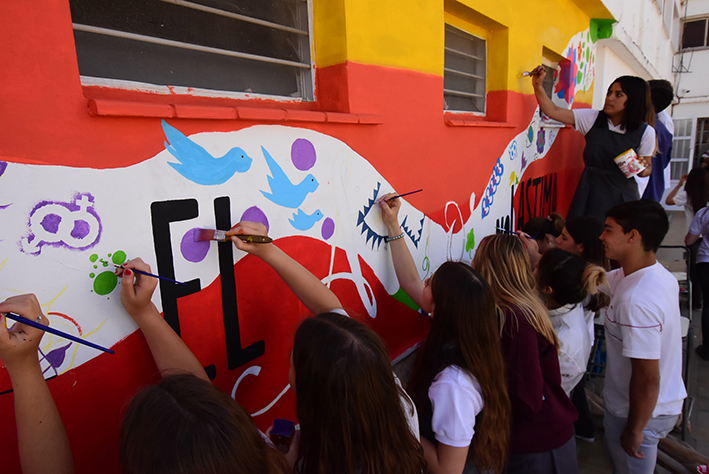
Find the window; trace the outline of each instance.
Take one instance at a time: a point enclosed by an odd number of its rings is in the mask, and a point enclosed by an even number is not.
[[[707,46],[707,19],[700,19],[702,20],[686,21],[683,26],[682,37],[682,49],[688,48],[703,47]]]
[[[701,159],[702,154],[709,151],[709,118],[697,118],[697,125],[695,139],[695,145],[694,156],[697,164],[699,164]]]
[[[212,91],[263,94],[313,100],[313,86],[307,0],[70,0],[79,70],[83,83],[109,83],[119,86],[174,86]]]
[[[691,149],[692,119],[675,119],[674,122],[675,132],[674,130],[673,145],[671,163],[671,180],[678,180],[689,171],[690,153]]]
[[[484,113],[486,104],[486,41],[483,39],[446,24],[445,31],[444,80],[444,109],[451,111],[460,111]]]

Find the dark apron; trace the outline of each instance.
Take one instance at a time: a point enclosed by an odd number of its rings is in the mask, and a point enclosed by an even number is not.
[[[631,148],[637,152],[647,125],[644,121],[638,129],[621,134],[611,131],[608,127],[608,116],[601,110],[593,126],[585,136],[586,144],[583,155],[585,167],[575,193],[566,218],[589,215],[596,217],[605,223],[606,212],[614,206],[621,203],[640,199],[637,183],[634,178],[626,178],[622,172],[614,162],[614,158]]]

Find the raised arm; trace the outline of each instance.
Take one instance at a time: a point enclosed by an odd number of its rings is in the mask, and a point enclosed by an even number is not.
[[[267,229],[262,223],[243,221],[235,225],[227,234],[238,249],[259,257],[272,267],[296,296],[314,315],[342,308],[341,303],[334,293],[307,269],[272,243],[265,244],[261,243],[247,243],[234,236],[239,234],[267,236]]]
[[[420,278],[413,258],[406,244],[404,236],[395,240],[391,240],[388,244],[391,251],[395,270],[399,283],[404,290],[420,308],[421,304],[424,285]],[[399,198],[392,199],[396,194],[390,193],[381,197],[379,203],[383,220],[387,228],[388,236],[392,238],[403,235],[401,228],[398,221],[398,213],[401,206],[401,202]]]
[[[65,429],[40,367],[37,351],[44,332],[17,322],[12,330],[7,330],[5,314],[0,314],[0,358],[7,369],[11,379],[14,396],[15,413],[20,461],[23,474],[39,474],[51,472],[61,474],[74,473],[74,466],[71,450]],[[22,295],[9,298],[0,304],[0,313],[11,312],[45,325],[50,322],[43,314],[35,295]]]
[[[543,82],[546,75],[546,72],[544,67],[540,65],[533,70],[531,75],[535,96],[542,112],[546,114],[549,117],[563,123],[574,126],[575,124],[575,116],[571,110],[557,106],[546,93],[543,88]]]
[[[155,278],[135,273],[131,269],[141,270],[147,272],[151,272],[150,266],[144,262],[139,257],[123,265],[121,296],[121,301],[125,309],[140,328],[147,342],[154,360],[162,375],[166,375],[172,372],[186,372],[208,381],[209,379],[201,364],[184,342],[167,323],[151,301],[152,295],[157,285]]]
[[[676,186],[668,195],[665,202],[668,205],[675,205],[675,203],[674,199],[678,193],[683,187],[688,177],[688,175],[683,175]]]

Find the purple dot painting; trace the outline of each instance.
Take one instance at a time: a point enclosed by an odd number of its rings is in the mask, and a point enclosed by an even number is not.
[[[91,229],[90,224],[85,221],[81,220],[77,220],[74,222],[74,226],[70,234],[73,238],[78,239],[82,239],[88,235]]]
[[[210,241],[194,241],[194,235],[198,228],[192,228],[185,233],[181,241],[180,248],[182,255],[186,260],[194,263],[201,262],[206,256],[210,248]]]
[[[327,217],[324,221],[321,228],[321,234],[323,238],[323,239],[328,240],[334,234],[334,230],[335,226],[334,222],[331,218]]]
[[[40,224],[45,231],[53,234],[57,233],[62,219],[60,215],[54,214],[47,214],[42,220]]]
[[[267,218],[265,214],[261,209],[256,206],[254,206],[247,209],[242,215],[240,220],[243,221],[259,222],[265,225],[267,233],[269,229],[269,223]]]
[[[7,167],[7,162],[0,161],[0,176],[2,176],[5,171]]]
[[[291,158],[293,163],[296,168],[302,171],[308,170],[314,166],[316,159],[316,155],[314,147],[311,142],[305,139],[301,139],[299,138],[294,141],[291,148]]]

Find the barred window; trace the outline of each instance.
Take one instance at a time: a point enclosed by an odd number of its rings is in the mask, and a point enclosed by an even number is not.
[[[79,71],[84,83],[91,83],[95,78],[163,86],[180,86],[188,88],[282,96],[313,100],[313,91],[308,0],[70,0]]]
[[[451,111],[485,112],[486,98],[486,41],[483,39],[446,24],[445,31],[444,80],[444,109]]]

